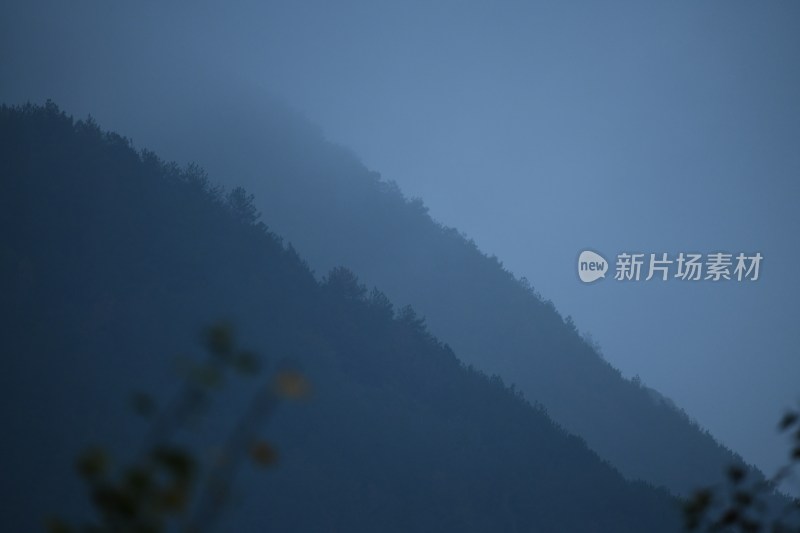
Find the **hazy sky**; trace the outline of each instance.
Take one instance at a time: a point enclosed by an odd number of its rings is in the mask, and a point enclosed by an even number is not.
[[[149,145],[150,131],[171,126],[157,121],[153,103],[183,98],[181,91],[204,91],[204,84],[230,84],[280,96],[322,127],[329,138],[354,150],[368,166],[398,183],[407,194],[422,197],[436,219],[469,233],[484,251],[498,256],[516,275],[528,277],[535,287],[595,338],[612,364],[668,395],[726,444],[769,471],[782,459],[786,449],[774,435],[777,417],[800,399],[800,334],[795,307],[800,296],[797,205],[800,193],[800,3],[719,0],[714,2],[301,2],[117,2],[76,0],[72,2],[5,1],[0,8],[0,99],[10,104],[52,98],[70,113],[95,116],[102,125],[132,136],[139,145]],[[576,255],[588,247],[612,259],[618,252],[762,252],[761,280],[754,283],[619,283],[609,279],[587,286],[576,278]]]

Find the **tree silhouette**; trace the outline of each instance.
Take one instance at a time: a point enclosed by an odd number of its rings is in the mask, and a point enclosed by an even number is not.
[[[261,216],[255,205],[255,198],[253,194],[249,193],[242,187],[235,187],[227,194],[227,203],[232,212],[237,220],[246,224],[255,224]]]

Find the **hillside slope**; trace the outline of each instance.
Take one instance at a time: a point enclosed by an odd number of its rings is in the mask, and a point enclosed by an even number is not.
[[[432,333],[450,344],[463,361],[518,386],[527,398],[543,405],[555,421],[586,440],[590,447],[631,479],[642,479],[682,495],[717,478],[727,465],[742,460],[719,443],[670,402],[659,401],[648,389],[626,379],[583,340],[573,323],[563,319],[551,302],[542,300],[529,285],[514,278],[496,259],[485,256],[467,237],[432,220],[421,201],[408,201],[395,185],[382,181],[379,174],[365,168],[353,154],[326,141],[316,127],[277,104],[256,105],[227,101],[218,106],[206,105],[192,113],[190,104],[182,111],[185,116],[196,116],[191,130],[179,126],[159,132],[158,143],[167,154],[179,160],[196,161],[213,173],[252,190],[271,227],[291,242],[318,274],[338,265],[347,265],[369,284],[379,286],[395,302],[411,305],[425,317]]]
[[[397,312],[379,292],[368,293],[346,269],[336,269],[320,284],[295,253],[257,222],[246,197],[222,195],[197,168],[184,171],[163,163],[151,153],[136,153],[126,140],[86,122],[75,122],[50,106],[0,109],[0,317],[4,326],[3,423],[0,530],[32,531],[46,513],[82,514],[84,500],[71,466],[75,452],[87,444],[110,441],[124,447],[137,439],[142,427],[129,420],[124,404],[128,391],[147,387],[160,395],[170,388],[169,356],[187,350],[200,326],[223,316],[232,321],[245,343],[274,362],[288,356],[301,364],[315,387],[315,396],[306,406],[282,410],[266,430],[283,454],[278,470],[242,480],[243,504],[230,516],[224,529],[234,531],[507,531],[649,533],[676,531],[680,521],[673,499],[642,483],[631,483],[500,381],[463,366],[449,348],[433,338],[410,309]]]

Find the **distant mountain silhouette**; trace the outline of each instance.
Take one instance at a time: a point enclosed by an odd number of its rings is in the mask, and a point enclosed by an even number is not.
[[[674,404],[635,381],[627,380],[584,340],[570,320],[564,320],[551,301],[545,301],[523,280],[516,279],[496,258],[484,255],[468,237],[431,219],[422,201],[406,199],[396,185],[382,181],[379,174],[369,170],[350,152],[327,141],[316,127],[279,104],[256,105],[220,99],[220,106],[201,105],[204,121],[189,131],[176,125],[171,134],[162,131],[158,143],[174,158],[198,162],[216,175],[228,177],[254,193],[270,227],[290,241],[319,274],[336,265],[347,265],[367,283],[377,285],[395,302],[412,305],[426,319],[431,332],[451,345],[464,362],[516,385],[526,398],[541,403],[556,422],[586,440],[590,447],[631,479],[642,479],[683,495],[717,477],[727,465],[743,460],[719,443]],[[182,112],[191,116],[191,103]]]
[[[320,284],[297,254],[261,224],[250,197],[240,189],[224,195],[196,166],[183,171],[148,152],[136,152],[123,137],[103,132],[90,121],[75,122],[49,103],[46,107],[0,108],[0,315],[4,329],[2,387],[4,394],[0,530],[34,531],[45,512],[81,514],[87,509],[71,464],[76,451],[87,444],[110,441],[126,449],[136,445],[142,427],[127,417],[126,393],[146,387],[161,397],[174,384],[168,370],[172,355],[190,349],[199,326],[223,316],[235,324],[239,338],[274,364],[287,356],[300,364],[316,390],[308,405],[281,410],[265,431],[282,452],[278,469],[240,480],[243,503],[232,511],[223,531],[453,531],[636,532],[674,532],[680,523],[674,500],[664,491],[627,480],[502,381],[465,366],[448,346],[435,339],[411,308],[397,310],[381,292],[367,290],[348,269],[334,268]],[[337,150],[323,144],[296,152],[308,175],[285,172],[285,179],[321,180],[304,195],[320,208],[319,218],[307,226],[319,229],[304,242],[357,259],[365,238],[380,250],[369,269],[365,257],[353,263],[372,274],[392,260],[409,269],[401,288],[430,285],[431,293],[464,299],[464,309],[453,308],[453,324],[439,317],[436,328],[456,334],[455,322],[474,312],[484,328],[460,333],[460,344],[475,338],[468,360],[488,347],[490,330],[504,331],[483,367],[508,372],[514,370],[515,327],[532,336],[539,353],[554,350],[573,366],[562,370],[547,357],[532,358],[539,372],[586,385],[597,358],[547,304],[539,301],[467,242],[433,224],[418,209],[364,171]],[[296,194],[287,192],[285,206],[274,197],[260,204],[266,220],[285,220],[293,211],[296,224],[312,214]],[[495,311],[473,307],[475,297],[491,303],[493,298],[517,298],[515,307]],[[607,369],[596,378],[606,379],[640,403],[639,393]],[[376,224],[358,230],[368,205]],[[354,179],[346,193],[330,175]],[[684,434],[699,433],[675,415]],[[592,391],[580,401],[592,413]],[[428,271],[430,261],[456,261]],[[219,405],[222,420],[235,405]],[[326,218],[352,212],[352,219]],[[328,223],[343,234],[320,229]],[[434,295],[419,302],[430,307]],[[641,401],[641,410],[656,409]]]

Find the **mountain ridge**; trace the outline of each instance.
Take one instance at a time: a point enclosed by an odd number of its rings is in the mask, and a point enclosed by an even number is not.
[[[397,303],[410,304],[425,316],[432,331],[451,345],[465,362],[517,385],[530,400],[541,403],[558,423],[584,438],[591,447],[632,479],[642,479],[683,495],[717,477],[729,464],[745,462],[736,454],[719,443],[684,412],[667,403],[655,404],[643,386],[626,379],[586,342],[571,319],[561,317],[552,301],[543,300],[529,284],[516,279],[496,257],[488,257],[460,231],[435,222],[420,200],[407,200],[395,183],[382,181],[379,174],[366,168],[352,152],[326,140],[319,129],[284,106],[267,101],[259,103],[226,101],[218,110],[207,104],[203,131],[192,134],[179,128],[160,134],[160,150],[179,160],[197,161],[217,175],[235,175],[238,183],[255,193],[259,207],[269,214],[270,226],[294,244],[315,271],[324,272],[335,265],[346,264],[368,283],[379,286]],[[185,115],[198,102],[185,102]],[[624,443],[613,435],[627,435]]]
[[[184,169],[164,163],[150,151],[136,152],[126,138],[101,131],[92,121],[73,121],[51,103],[44,107],[0,108],[0,253],[3,324],[8,328],[3,386],[8,394],[3,457],[11,457],[0,485],[8,510],[0,520],[8,530],[30,530],[41,514],[61,511],[80,516],[88,511],[70,464],[76,450],[99,439],[125,448],[135,441],[141,426],[125,420],[118,398],[126,388],[144,386],[160,397],[170,386],[163,353],[180,353],[193,342],[190,332],[213,313],[230,318],[246,341],[274,362],[288,356],[300,362],[316,390],[315,399],[302,409],[281,411],[266,428],[282,452],[282,466],[264,477],[244,476],[245,503],[228,517],[227,527],[240,530],[459,531],[535,530],[542,531],[655,532],[676,530],[679,516],[675,500],[664,491],[629,481],[513,390],[460,362],[453,351],[424,328],[423,321],[409,307],[395,311],[389,299],[377,290],[369,292],[347,268],[333,269],[320,284],[295,251],[257,221],[248,196],[238,188],[225,195],[197,166]]]

